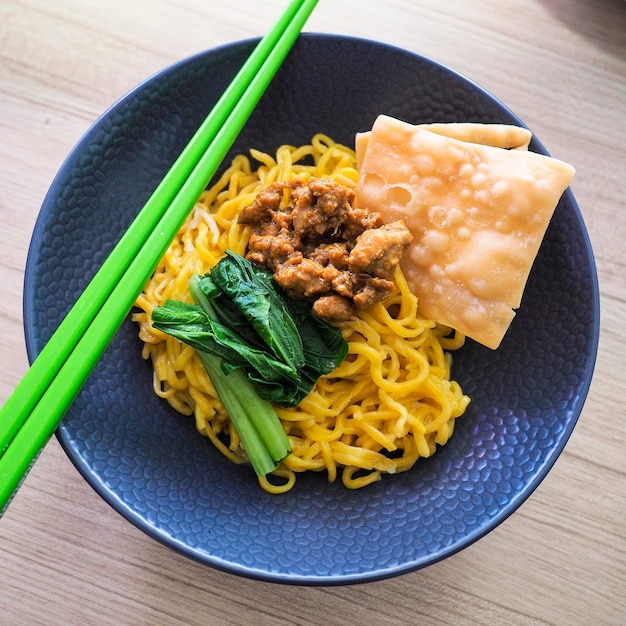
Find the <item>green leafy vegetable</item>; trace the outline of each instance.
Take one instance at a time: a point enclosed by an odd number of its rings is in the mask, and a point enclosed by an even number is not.
[[[193,276],[189,283],[189,290],[196,304],[169,301],[153,310],[152,319],[155,328],[174,336],[193,347],[197,351],[218,394],[230,416],[257,474],[261,476],[271,472],[290,451],[288,437],[271,403],[286,406],[295,406],[309,393],[319,376],[329,373],[341,363],[347,354],[348,346],[338,329],[328,324],[313,314],[308,304],[284,297],[271,275],[242,257],[229,252],[206,276]]]
[[[191,277],[189,290],[197,303],[202,297],[212,309],[211,317],[224,326],[214,325],[214,339],[226,350],[236,351],[237,355],[221,353],[225,360],[223,368],[229,369],[243,367],[260,396],[284,407],[296,406],[310,391],[319,377],[334,370],[345,358],[348,347],[339,330],[314,315],[309,304],[286,297],[274,281],[272,275],[239,255],[228,253],[207,275]],[[204,349],[216,355],[216,350],[207,344]],[[233,334],[227,335],[225,328]]]
[[[316,381],[320,375],[329,373],[339,366],[347,355],[348,346],[340,331],[312,313],[310,305],[305,302],[293,299],[285,299],[286,304],[297,327],[302,341],[306,363],[305,370],[313,372]]]
[[[269,381],[279,381],[285,379],[298,380],[297,374],[288,366],[269,355],[267,351],[260,350],[242,342],[240,337],[226,326],[213,319],[199,306],[169,300],[164,307],[157,307],[153,312],[152,318],[154,326],[160,330],[174,336],[198,350],[222,358],[222,369],[226,375],[235,369],[244,368],[263,369],[264,377]]]
[[[302,342],[297,327],[285,304],[285,300],[279,292],[271,274],[237,254],[227,251],[226,255],[213,269],[210,274],[211,281],[236,307],[252,326],[274,354],[297,369],[305,364]]]

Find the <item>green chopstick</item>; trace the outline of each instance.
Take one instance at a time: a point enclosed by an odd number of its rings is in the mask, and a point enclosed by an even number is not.
[[[296,14],[304,4],[304,0],[297,0],[291,2],[273,28],[260,42],[215,106],[142,209],[44,348],[23,379],[0,411],[0,455],[15,435],[38,400],[37,389],[45,389],[58,370],[59,366],[72,349],[110,293],[112,289],[141,247],[146,233],[155,228],[158,221],[181,188],[183,183],[213,140],[238,100],[242,97],[261,65],[280,40],[281,36],[293,21]]]
[[[216,105],[57,329],[0,411],[0,517],[4,511],[42,448],[50,438],[131,308],[136,298],[200,195],[218,168],[291,48],[318,0],[292,0],[272,29],[260,42]]]

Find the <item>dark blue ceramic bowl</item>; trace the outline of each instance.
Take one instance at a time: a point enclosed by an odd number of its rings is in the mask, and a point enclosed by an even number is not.
[[[589,239],[574,197],[568,190],[559,204],[531,274],[521,308],[500,348],[495,352],[470,342],[455,357],[453,373],[473,400],[466,414],[458,421],[453,439],[430,459],[421,461],[408,473],[388,477],[364,490],[350,491],[315,474],[300,476],[294,491],[279,497],[263,493],[249,468],[231,465],[196,431],[193,419],[177,414],[151,392],[151,366],[142,359],[136,326],[128,318],[57,431],[58,440],[83,476],[113,508],[156,540],[200,562],[237,574],[270,581],[300,584],[342,584],[369,581],[409,572],[441,560],[476,541],[512,514],[542,481],[565,446],[579,416],[591,381],[598,341],[599,307],[597,280]],[[72,151],[50,188],[35,228],[27,264],[24,303],[26,337],[30,359],[36,355],[252,49],[255,42],[245,41],[208,51],[181,62],[145,81],[104,114]],[[383,44],[346,37],[306,34],[301,37],[233,148],[233,153],[256,147],[271,152],[282,143],[305,144],[319,131],[352,146],[355,133],[369,128],[381,112],[415,123],[466,121],[523,124],[509,109],[469,80],[427,58]],[[530,149],[546,152],[536,139]]]

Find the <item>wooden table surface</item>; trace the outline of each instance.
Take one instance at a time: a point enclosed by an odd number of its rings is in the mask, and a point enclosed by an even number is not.
[[[509,106],[535,131],[551,153],[578,168],[573,186],[595,249],[602,301],[601,340],[594,381],[579,422],[563,454],[539,488],[513,516],[480,541],[440,564],[386,581],[341,587],[300,587],[258,582],[211,570],[165,548],[129,524],[90,488],[53,439],[47,446],[0,523],[0,625],[137,624],[161,625],[204,624],[477,624],[617,625],[626,623],[626,401],[626,3],[620,0],[376,0],[321,0],[305,30],[363,36],[408,48],[447,64],[481,84]],[[219,2],[212,0],[0,0],[0,402],[4,402],[28,367],[22,327],[22,286],[29,239],[45,193],[67,154],[98,116],[133,86],[163,67],[205,48],[266,33],[286,3],[282,0]]]

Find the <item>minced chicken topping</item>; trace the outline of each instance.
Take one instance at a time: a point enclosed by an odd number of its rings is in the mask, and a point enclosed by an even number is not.
[[[252,227],[247,258],[272,272],[277,283],[292,297],[311,301],[315,314],[329,321],[347,321],[353,319],[359,309],[367,309],[386,298],[394,288],[393,274],[402,256],[413,238],[402,219],[385,225],[379,214],[365,209],[352,207],[355,191],[328,178],[311,178],[283,183],[274,183],[259,193],[253,203],[242,211],[237,221]]]

